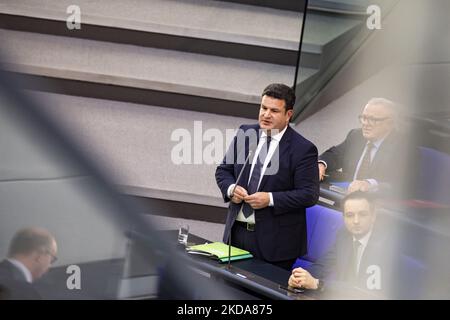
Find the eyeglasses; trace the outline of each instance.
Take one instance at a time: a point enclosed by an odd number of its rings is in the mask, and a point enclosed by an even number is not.
[[[382,118],[372,117],[363,115],[359,115],[358,118],[361,123],[367,123],[370,125],[376,125],[385,120],[390,119],[390,117],[386,117]]]
[[[49,250],[45,250],[44,253],[48,254],[51,258],[51,264],[53,264],[58,260],[57,256],[56,256]]]

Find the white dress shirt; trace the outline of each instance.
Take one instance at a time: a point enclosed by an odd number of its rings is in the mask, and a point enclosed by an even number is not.
[[[258,189],[268,165],[278,146],[280,141],[286,130],[287,125],[283,130],[276,134],[271,136],[271,140],[268,152],[263,165],[258,185]],[[250,171],[248,184],[251,178],[255,164],[261,150],[267,139],[267,135],[265,131],[263,131],[259,140],[259,142],[253,158],[252,165]],[[238,221],[250,223],[254,224],[255,220],[254,213],[247,218],[245,217],[241,208],[239,212],[236,220]],[[236,184],[231,184],[228,189],[228,197],[231,197],[231,194],[235,185]],[[269,192],[270,201],[268,206],[274,206],[273,197],[271,192]]]

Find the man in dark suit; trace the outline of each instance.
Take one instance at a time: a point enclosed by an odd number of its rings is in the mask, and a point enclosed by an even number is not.
[[[241,125],[223,161],[216,169],[216,180],[225,202],[230,201],[223,240],[227,244],[231,236],[231,244],[250,251],[254,256],[289,270],[297,257],[306,253],[306,231],[305,208],[313,205],[317,202],[319,194],[319,184],[317,164],[317,147],[289,126],[295,100],[295,92],[284,84],[271,84],[263,90],[258,125]]]
[[[8,258],[0,262],[0,289],[2,298],[11,299],[40,299],[39,295],[32,284],[36,280],[45,274],[49,269],[52,263],[56,260],[57,246],[55,239],[48,231],[40,228],[27,228],[21,230],[16,233],[11,242],[9,249]]]
[[[347,195],[342,201],[343,214],[345,228],[341,229],[337,236],[335,244],[324,256],[320,258],[306,270],[300,267],[293,266],[292,274],[289,279],[289,285],[293,287],[334,292],[332,298],[365,298],[369,297],[390,298],[409,298],[414,297],[414,293],[420,278],[422,270],[411,265],[394,245],[395,229],[380,223],[375,224],[376,218],[376,210],[373,195],[366,192],[356,191]]]
[[[407,140],[396,129],[396,125],[398,114],[394,103],[384,98],[373,98],[368,102],[359,118],[362,128],[351,130],[344,141],[340,144],[332,147],[319,156],[319,177],[321,182],[328,173],[333,173],[342,168],[342,179],[351,182],[348,188],[348,192],[361,191],[384,191],[391,192],[394,186],[397,190],[402,192],[407,190],[398,190],[408,185],[411,181],[408,177],[408,173],[412,175],[414,171],[412,159],[417,158]]]

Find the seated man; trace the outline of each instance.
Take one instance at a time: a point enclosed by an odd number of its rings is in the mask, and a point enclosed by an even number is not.
[[[45,274],[49,269],[52,263],[56,260],[57,246],[55,239],[48,231],[38,228],[27,228],[19,231],[15,234],[10,244],[8,258],[0,262],[0,296],[4,299],[40,299],[40,296],[32,285],[33,282]]]
[[[352,290],[358,287],[357,295],[364,293],[364,298],[368,292],[373,297],[390,297],[394,294],[405,294],[404,291],[398,290],[394,292],[389,291],[392,286],[401,286],[405,277],[404,273],[410,270],[403,269],[402,259],[392,251],[387,238],[385,228],[374,228],[376,217],[375,207],[373,196],[369,193],[359,191],[346,195],[342,203],[345,227],[340,231],[334,245],[324,256],[320,258],[307,270],[300,268],[294,268],[289,279],[289,286],[314,290],[326,288],[331,291],[337,288],[341,290],[335,298],[342,298]],[[399,271],[403,274],[394,271]]]
[[[351,130],[342,143],[327,150],[319,156],[319,177],[322,182],[327,173],[342,169],[342,179],[351,182],[348,188],[348,192],[361,191],[374,191],[383,190],[391,194],[393,183],[400,192],[413,181],[406,177],[414,172],[413,163],[417,156],[406,139],[396,129],[398,114],[394,103],[384,98],[373,98],[368,102],[359,118],[362,128]]]

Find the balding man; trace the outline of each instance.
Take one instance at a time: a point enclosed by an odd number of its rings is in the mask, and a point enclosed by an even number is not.
[[[351,130],[342,143],[327,150],[319,156],[319,177],[322,182],[326,174],[342,169],[342,179],[350,182],[348,192],[365,191],[391,190],[393,185],[397,187],[405,186],[408,174],[415,174],[412,167],[411,157],[416,157],[410,145],[398,132],[396,128],[398,113],[395,105],[392,101],[382,98],[372,98],[365,106],[362,113],[359,117],[361,128]]]
[[[2,296],[11,299],[38,299],[40,298],[32,285],[33,282],[43,276],[49,269],[52,264],[56,261],[57,251],[57,244],[55,239],[47,230],[33,227],[20,230],[16,233],[11,241],[7,258],[0,263],[0,290],[2,290]]]

